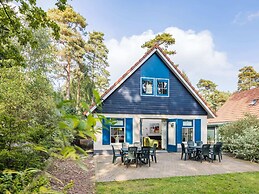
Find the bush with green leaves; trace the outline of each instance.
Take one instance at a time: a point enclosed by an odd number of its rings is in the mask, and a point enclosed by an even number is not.
[[[43,161],[47,159],[46,155],[39,154],[37,150],[33,150],[35,146],[39,146],[50,147],[52,142],[51,140],[53,135],[57,128],[58,118],[55,111],[56,109],[56,105],[53,96],[53,90],[51,85],[44,75],[38,72],[25,72],[21,67],[14,67],[10,68],[0,68],[0,138],[0,171],[6,168],[16,170],[23,170],[27,168],[39,168],[44,164]]]
[[[246,115],[244,118],[232,123],[227,124],[220,127],[218,132],[221,140],[224,144],[224,150],[234,154],[236,157],[252,161],[259,162],[259,120],[256,116],[250,115]]]

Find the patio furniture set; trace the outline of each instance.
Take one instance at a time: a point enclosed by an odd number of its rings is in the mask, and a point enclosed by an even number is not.
[[[203,144],[203,142],[201,141],[197,141],[196,144],[192,141],[188,141],[187,144],[187,148],[184,143],[181,143],[182,151],[181,158],[182,160],[184,155],[184,159],[185,161],[188,155],[188,159],[191,159],[199,161],[207,160],[207,158],[209,162],[217,159],[216,158],[218,155],[218,159],[220,163],[222,159],[222,142],[217,142],[217,143],[213,145],[209,144]]]
[[[135,143],[131,146],[127,144],[123,143],[122,142],[122,146],[120,150],[115,150],[114,146],[112,144],[113,157],[112,161],[114,164],[117,158],[121,158],[121,162],[127,167],[132,164],[134,164],[137,166],[136,167],[144,165],[148,165],[150,168],[151,162],[150,164],[150,159],[156,163],[157,163],[156,152],[156,145],[152,146],[154,147],[146,146],[140,147],[140,145],[139,143]]]

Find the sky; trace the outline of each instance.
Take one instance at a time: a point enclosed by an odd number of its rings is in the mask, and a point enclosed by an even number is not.
[[[245,66],[250,65],[254,67],[256,71],[259,71],[259,0],[219,0],[215,1],[199,0],[159,0],[68,0],[68,2],[76,11],[86,18],[88,24],[87,31],[99,31],[105,33],[105,43],[109,51],[108,57],[111,85],[144,55],[146,50],[141,48],[141,45],[153,38],[158,34],[164,32],[171,33],[177,42],[169,48],[176,51],[176,54],[170,57],[173,62],[179,65],[179,69],[185,72],[189,78],[194,87],[200,79],[207,79],[212,81],[217,84],[219,90],[232,92],[237,90],[238,70]],[[38,5],[45,9],[54,8],[55,0],[38,0]]]

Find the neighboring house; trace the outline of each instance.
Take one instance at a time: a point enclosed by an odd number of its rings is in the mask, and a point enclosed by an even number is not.
[[[256,88],[245,91],[237,92],[230,96],[229,98],[221,108],[216,113],[217,117],[212,119],[208,119],[208,139],[214,141],[217,139],[217,128],[221,125],[231,122],[236,121],[243,118],[246,113],[247,113],[258,116],[259,118],[259,88]]]
[[[177,151],[180,147],[182,142],[186,142],[190,140],[196,141],[201,140],[206,143],[207,141],[207,118],[214,118],[215,115],[187,80],[184,79],[180,70],[173,64],[160,47],[154,46],[113,85],[106,91],[102,97],[102,109],[100,110],[95,106],[90,109],[95,113],[100,113],[109,118],[115,119],[117,123],[111,126],[104,123],[98,123],[96,127],[102,127],[102,133],[97,135],[97,140],[94,144],[94,149],[95,153],[111,150],[111,145],[116,145],[121,146],[121,143],[126,142],[130,144],[137,142],[143,146],[143,139],[148,136],[152,140],[156,140],[160,143],[158,149],[162,149],[171,152]]]

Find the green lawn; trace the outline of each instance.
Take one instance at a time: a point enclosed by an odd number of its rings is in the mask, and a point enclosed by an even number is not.
[[[245,193],[250,194],[254,194],[259,193],[259,172],[253,172],[249,173],[238,173],[217,175],[201,176],[178,177],[155,179],[148,179],[116,182],[96,183],[96,194],[106,193],[133,193],[131,194],[140,193],[153,193],[157,194],[164,193],[200,193],[198,194],[207,193],[225,193],[234,194],[238,193],[242,194]]]

